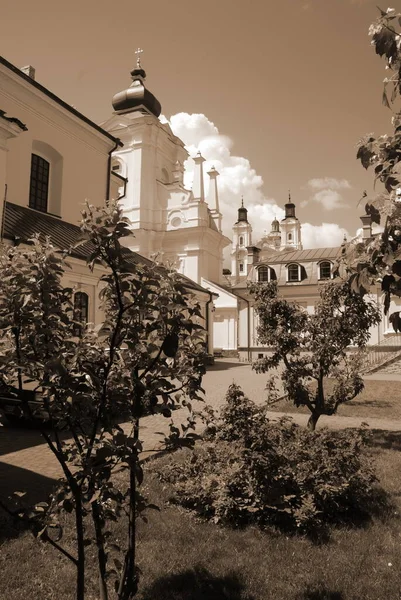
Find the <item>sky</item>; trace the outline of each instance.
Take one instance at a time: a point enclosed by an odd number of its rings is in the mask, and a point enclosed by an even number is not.
[[[192,156],[199,148],[206,159],[206,171],[214,164],[220,174],[219,185],[224,231],[229,236],[243,195],[254,232],[254,244],[268,230],[274,216],[282,218],[289,191],[301,223],[304,247],[334,246],[342,242],[344,233],[352,237],[359,226],[364,203],[358,204],[364,190],[373,194],[373,173],[364,170],[356,158],[356,144],[366,133],[391,133],[391,111],[381,103],[385,67],[370,44],[368,29],[378,14],[377,0],[210,0],[199,2],[184,0],[155,0],[144,2],[133,0],[70,0],[64,3],[45,0],[4,1],[0,53],[16,66],[33,65],[38,81],[97,123],[105,121],[112,113],[111,98],[130,84],[130,71],[136,63],[135,48],[144,48],[141,60],[147,74],[146,86],[160,101],[164,117],[169,120],[174,132],[185,142]],[[192,162],[188,160],[186,181],[190,185]],[[401,0],[389,4],[401,12]],[[389,5],[378,4],[385,10]]]

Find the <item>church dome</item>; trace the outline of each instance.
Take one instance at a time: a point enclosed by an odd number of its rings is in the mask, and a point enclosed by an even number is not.
[[[280,226],[279,221],[275,218],[272,222],[271,232],[273,232],[275,233],[280,231]]]
[[[136,68],[131,71],[132,83],[129,88],[114,95],[112,102],[115,112],[122,113],[133,112],[144,108],[158,118],[161,113],[161,105],[154,95],[145,87],[144,82],[146,78],[146,73],[141,66],[139,58],[138,57]]]

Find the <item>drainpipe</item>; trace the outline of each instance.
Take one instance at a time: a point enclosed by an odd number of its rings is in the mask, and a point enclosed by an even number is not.
[[[106,204],[107,204],[110,198],[110,190],[111,172],[111,168],[112,154],[118,147],[122,147],[123,143],[117,137],[115,145],[108,153],[107,172],[106,193]]]

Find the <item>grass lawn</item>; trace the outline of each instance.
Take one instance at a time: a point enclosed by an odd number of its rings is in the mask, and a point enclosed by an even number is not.
[[[340,406],[337,413],[339,416],[360,417],[374,417],[386,419],[397,419],[401,420],[401,382],[395,381],[365,380],[365,388],[355,399],[350,402]],[[269,407],[269,410],[283,411],[290,413],[309,413],[308,409],[304,407],[296,408],[292,403],[285,400],[282,400]],[[325,387],[328,391],[333,384],[333,380],[326,380]]]
[[[138,600],[385,600],[395,600],[401,597],[401,482],[397,475],[401,470],[401,434],[376,432],[371,450],[376,461],[381,484],[390,495],[395,507],[393,511],[359,529],[333,529],[329,543],[317,545],[307,539],[262,532],[254,528],[235,530],[200,521],[182,509],[166,504],[168,493],[152,475],[152,462],[147,468],[145,488],[150,498],[162,508],[161,512],[150,511],[148,524],[140,523],[138,558],[143,573]],[[35,541],[29,533],[16,531],[4,515],[0,515],[0,598],[6,600],[73,600],[75,571],[69,563],[48,545]],[[90,557],[87,600],[97,600],[95,569]],[[115,536],[122,541],[124,525],[120,524],[115,527]],[[72,540],[68,535],[62,543],[73,551]],[[172,455],[159,460],[179,460],[179,456]]]

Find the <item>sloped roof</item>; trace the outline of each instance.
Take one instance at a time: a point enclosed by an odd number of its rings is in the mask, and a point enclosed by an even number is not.
[[[267,262],[277,264],[286,264],[290,262],[318,261],[324,259],[335,259],[340,255],[341,247],[333,247],[331,248],[323,248],[299,250],[282,251],[270,256],[267,261],[260,261],[263,262]]]
[[[80,226],[69,223],[47,213],[43,213],[30,208],[7,202],[5,204],[3,237],[12,240],[19,240],[23,243],[27,243],[38,233],[45,237],[49,237],[52,243],[61,250],[66,250],[77,243],[83,238]],[[71,250],[71,256],[85,261],[95,249],[93,242],[89,241]],[[152,264],[151,260],[125,247],[123,251],[129,263],[136,264],[140,263],[148,265]],[[188,288],[210,295],[210,292],[184,275],[180,275],[182,282]]]
[[[0,63],[11,71],[16,74],[34,87],[50,98],[69,112],[106,137],[113,141],[116,145],[121,146],[123,145],[121,141],[99,126],[66,102],[57,96],[52,92],[26,74],[17,67],[5,59],[4,57],[0,56]]]

